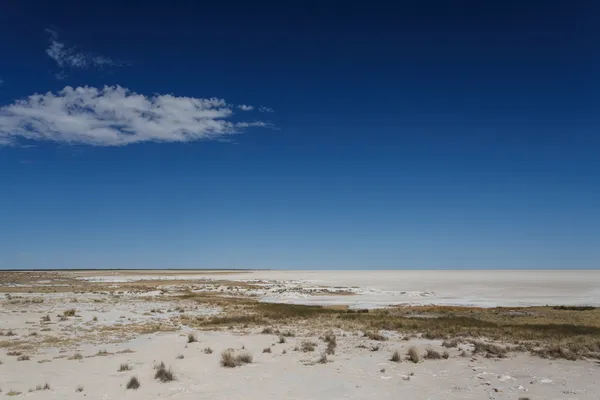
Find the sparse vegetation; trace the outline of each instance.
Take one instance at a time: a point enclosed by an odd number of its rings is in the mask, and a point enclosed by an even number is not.
[[[444,351],[442,355],[442,358],[447,359],[451,356],[450,355],[447,351]]]
[[[12,390],[11,390],[5,394],[7,394],[7,396],[17,396],[23,393],[18,391]]]
[[[192,343],[197,342],[197,338],[195,334],[193,333],[188,333],[187,338],[188,343]]]
[[[130,378],[126,386],[127,389],[133,389],[135,390],[139,388],[140,386],[139,379],[138,381],[137,377],[134,376]]]
[[[99,350],[96,354],[96,356],[107,356],[109,354],[107,350],[106,349],[103,349]]]
[[[119,372],[130,371],[132,369],[130,365],[126,363],[122,363],[119,368],[118,371]]]
[[[367,337],[372,340],[381,341],[386,341],[387,339],[387,337],[379,333],[379,332],[368,331],[364,333],[364,336]]]
[[[51,317],[47,314],[47,315],[41,317],[41,321],[44,322],[49,322],[51,321]]]
[[[266,327],[260,332],[263,334],[273,334],[274,332],[274,330],[270,327]]]
[[[204,348],[203,352],[206,354],[212,354],[213,352],[213,350],[209,347],[205,347],[207,348]]]
[[[17,358],[17,361],[26,361],[30,360],[30,356],[26,355],[22,355]]]
[[[424,357],[426,359],[441,359],[441,354],[437,351],[431,348],[427,348]]]
[[[407,355],[408,360],[412,361],[413,363],[417,363],[420,361],[420,357],[417,349],[415,346],[411,346],[408,350]]]
[[[272,348],[268,347],[263,349],[263,353],[271,353],[271,349]]]
[[[323,340],[327,343],[326,354],[329,355],[333,355],[335,354],[335,350],[337,346],[337,342],[335,334],[331,332],[327,332],[323,338]]]
[[[98,321],[98,317],[96,316],[95,315],[92,319],[93,322],[97,322]]]
[[[280,336],[279,339],[279,344],[283,344],[286,343],[286,338],[284,336]]]
[[[390,359],[390,361],[395,362],[401,362],[401,358],[400,354],[398,350],[397,350],[395,351],[394,351]]]
[[[22,355],[22,352],[14,350],[10,351],[6,353],[8,356],[18,356]]]
[[[324,364],[328,363],[327,355],[326,353],[322,353],[317,363]]]
[[[508,351],[507,348],[492,343],[488,343],[476,340],[471,341],[474,347],[473,351],[475,354],[480,353],[486,354],[484,355],[489,358],[494,357],[505,358]]]
[[[81,386],[77,386],[76,391],[77,392],[82,392],[84,391],[84,387],[80,385]]]
[[[83,355],[80,353],[78,352],[76,353],[72,356],[67,359],[71,360],[79,360],[83,359]]]
[[[68,309],[63,312],[63,316],[68,317],[70,317],[75,316],[76,312],[76,309]]]
[[[180,354],[176,356],[176,359],[184,359],[184,355],[182,354]]]
[[[246,364],[252,363],[252,356],[248,353],[243,353],[236,356],[231,350],[227,350],[221,353],[221,366],[226,367],[232,368]]]
[[[452,348],[457,347],[460,342],[459,339],[455,338],[453,339],[445,340],[442,342],[442,346],[448,348]]]
[[[301,348],[302,352],[310,352],[314,351],[316,347],[316,343],[308,341],[304,341],[303,343],[302,341]]]
[[[175,380],[175,378],[174,374],[170,368],[167,369],[163,361],[157,366],[155,366],[156,370],[154,378],[163,382],[163,383],[168,382]]]

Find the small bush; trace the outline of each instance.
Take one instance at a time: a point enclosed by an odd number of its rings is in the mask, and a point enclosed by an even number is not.
[[[46,382],[42,388],[42,390],[50,390],[50,385]]]
[[[377,332],[368,331],[364,333],[364,336],[367,337],[372,340],[381,341],[386,341],[387,339],[387,337]]]
[[[82,386],[77,386],[76,391],[77,392],[82,392],[84,391],[84,387]]]
[[[74,309],[68,309],[63,312],[63,316],[68,317],[75,316],[76,312],[76,310]]]
[[[374,352],[379,351],[381,347],[380,344],[378,344],[376,345],[371,347],[370,350]]]
[[[236,359],[240,365],[251,363],[252,363],[253,358],[252,355],[246,352],[237,356]]]
[[[22,352],[13,350],[14,351],[10,351],[6,353],[9,356],[18,356],[22,355]]]
[[[140,386],[139,380],[134,376],[135,377],[131,377],[126,386],[127,389],[133,389],[135,390],[139,388]]]
[[[426,351],[424,358],[427,359],[441,359],[441,357],[440,353],[435,350],[431,348],[428,348]]]
[[[48,314],[45,316],[41,317],[41,321],[44,322],[50,322],[51,320],[50,316]]]
[[[221,353],[221,366],[226,367],[232,368],[246,364],[251,363],[253,359],[251,355],[246,352],[235,356],[231,350],[227,350]]]
[[[442,358],[447,359],[450,357],[449,353],[446,351],[444,351],[442,355]]]
[[[184,355],[182,354],[180,354],[176,356],[176,359],[184,359]]]
[[[295,334],[292,332],[291,331],[288,331],[281,334],[283,335],[281,336],[286,337],[295,337]]]
[[[79,360],[83,359],[83,355],[82,354],[77,352],[73,356],[69,357],[69,360]]]
[[[193,333],[189,333],[187,337],[188,339],[188,343],[192,343],[197,342],[197,338],[195,334]]]
[[[97,322],[98,321],[98,317],[96,316],[94,316],[92,320],[93,322]]]
[[[417,363],[420,361],[420,357],[417,349],[415,346],[411,346],[408,350],[407,355],[409,360],[413,362],[413,363]]]
[[[22,355],[17,358],[17,361],[25,361],[30,360],[30,357],[27,355]]]
[[[96,354],[96,356],[107,356],[109,354],[107,350],[106,349],[103,349],[99,350]]]
[[[130,371],[132,369],[130,365],[126,363],[122,363],[119,368],[118,371],[119,372]]]
[[[279,339],[279,343],[282,344],[286,343],[286,340],[284,336],[280,336]]]
[[[303,343],[302,341],[301,350],[304,352],[311,352],[315,350],[316,344],[313,342],[308,341],[304,341]]]
[[[204,348],[203,352],[206,354],[212,354],[213,352],[213,350],[209,347],[205,347],[207,348]]]
[[[318,361],[318,363],[322,364],[326,364],[328,362],[327,355],[324,353],[322,353]]]
[[[156,369],[156,372],[154,378],[159,380],[164,383],[169,382],[175,380],[175,378],[171,368],[167,369],[164,363],[165,362],[161,362]]]
[[[272,348],[268,347],[264,349],[263,348],[263,353],[271,353],[271,349]]]
[[[495,344],[478,341],[474,341],[470,342],[474,345],[474,353],[486,353],[486,357],[498,357],[502,358],[506,357],[507,349],[504,347]]]
[[[442,346],[448,348],[452,348],[457,347],[460,342],[459,339],[455,338],[454,339],[448,340],[444,340],[442,344]]]
[[[326,354],[330,355],[334,355],[335,354],[336,342],[334,341],[332,342],[328,342],[326,350]]]
[[[260,332],[263,334],[273,334],[274,332],[274,330],[270,327],[266,327]]]
[[[21,394],[23,392],[14,391],[16,390],[12,390],[8,392],[7,391],[7,396],[17,396]]]
[[[395,351],[394,351],[390,359],[390,361],[395,362],[401,362],[401,358],[400,354],[397,350]]]

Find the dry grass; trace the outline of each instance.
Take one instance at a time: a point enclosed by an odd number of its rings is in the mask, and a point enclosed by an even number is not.
[[[335,334],[331,332],[327,332],[323,338],[323,340],[327,343],[326,354],[329,355],[333,355],[335,354],[335,350],[337,346],[337,342]]]
[[[187,337],[187,341],[188,343],[192,343],[197,342],[197,338],[195,334],[193,333],[188,333]]]
[[[83,355],[80,353],[78,352],[76,353],[72,356],[67,359],[71,360],[79,360],[83,359]]]
[[[324,364],[328,363],[327,355],[326,353],[322,353],[317,363]]]
[[[314,351],[316,347],[316,343],[309,341],[303,341],[301,345],[301,351],[304,352],[310,352]]]
[[[454,339],[445,340],[442,342],[442,346],[448,348],[452,348],[457,347],[460,342],[461,341],[457,338],[452,338]]]
[[[163,361],[156,367],[156,370],[154,378],[161,381],[162,383],[169,382],[175,380],[175,378],[174,374],[170,368],[167,369]]]
[[[264,348],[262,352],[265,353],[270,353],[272,352],[270,347],[266,347],[268,348]]]
[[[26,355],[22,355],[17,358],[17,361],[26,361],[30,360],[30,356]]]
[[[126,363],[122,363],[119,368],[118,371],[119,372],[130,371],[132,369],[130,365]]]
[[[442,357],[442,355],[437,351],[431,348],[427,348],[424,357],[426,359],[441,359]]]
[[[286,338],[284,336],[280,336],[279,339],[279,344],[283,344],[286,343]]]
[[[51,321],[51,317],[47,314],[46,316],[41,317],[41,321],[44,322],[49,322]]]
[[[273,334],[274,332],[274,330],[270,327],[266,327],[260,332],[263,334]]]
[[[379,333],[379,332],[368,331],[364,333],[364,337],[367,337],[372,340],[381,341],[386,341],[387,339],[387,337]]]
[[[506,347],[500,346],[492,343],[488,343],[476,340],[471,341],[474,347],[473,354],[479,354],[483,353],[486,357],[491,358],[495,357],[502,358],[506,357],[508,350]]]
[[[420,360],[419,352],[415,346],[411,346],[408,350],[407,355],[407,359],[413,362],[414,363],[418,363]]]
[[[18,391],[12,390],[11,390],[5,394],[8,396],[17,396],[23,393]]]
[[[236,355],[231,350],[227,350],[221,353],[221,358],[220,362],[221,366],[231,368],[237,367],[246,364],[252,363],[253,358],[250,354],[246,352]]]
[[[137,390],[140,386],[139,380],[135,376],[130,378],[126,386],[127,389],[132,389]]]
[[[84,387],[80,385],[78,387],[77,385],[76,392],[82,392],[84,391]]]
[[[207,348],[204,348],[203,352],[206,354],[212,354],[213,352],[213,350],[209,347],[205,347]]]
[[[68,309],[63,312],[63,316],[68,317],[70,317],[75,316],[76,312],[76,309]]]
[[[390,359],[390,361],[395,362],[401,362],[401,358],[400,354],[398,350],[397,350],[395,351],[394,351]]]
[[[183,359],[185,358],[183,354],[180,354],[176,356],[176,359]]]

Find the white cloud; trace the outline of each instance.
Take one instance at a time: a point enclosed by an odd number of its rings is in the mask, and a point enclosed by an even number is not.
[[[63,42],[59,41],[58,33],[54,30],[50,29],[45,30],[50,36],[50,42],[49,46],[46,50],[46,54],[55,61],[62,71],[55,75],[58,79],[62,79],[67,76],[64,71],[65,68],[76,69],[101,68],[108,67],[121,66],[124,64],[107,57],[91,54],[93,53],[80,52],[74,47],[69,47]]]
[[[250,105],[242,104],[237,107],[243,111],[252,111],[254,108],[254,106]]]
[[[275,111],[272,108],[264,106],[260,106],[258,110],[261,112],[267,112],[271,113]]]
[[[119,146],[142,142],[189,142],[199,140],[214,140],[238,133],[249,127],[264,127],[270,125],[261,121],[237,121],[233,120],[235,106],[227,104],[224,100],[215,98],[206,99],[189,97],[177,97],[169,94],[149,96],[138,94],[120,86],[107,86],[103,88],[85,87],[72,88],[68,86],[57,93],[36,94],[7,106],[0,107],[0,144],[16,143],[20,139],[101,146]]]

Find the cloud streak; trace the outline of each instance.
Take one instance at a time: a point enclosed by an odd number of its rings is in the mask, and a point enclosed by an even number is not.
[[[50,36],[49,46],[46,50],[46,54],[55,61],[61,70],[56,76],[61,79],[67,76],[63,69],[79,69],[100,68],[124,66],[122,62],[116,61],[110,58],[86,52],[80,52],[74,47],[70,47],[60,40],[57,31],[50,29],[45,30]]]
[[[189,142],[201,140],[218,140],[231,135],[240,133],[250,127],[265,127],[270,125],[262,121],[236,121],[234,111],[237,106],[228,104],[223,99],[211,98],[178,97],[169,94],[149,96],[138,94],[120,86],[107,86],[99,88],[85,86],[74,88],[68,86],[57,93],[36,94],[7,106],[0,107],[0,144],[16,144],[20,139],[100,146],[121,146],[144,142]]]

